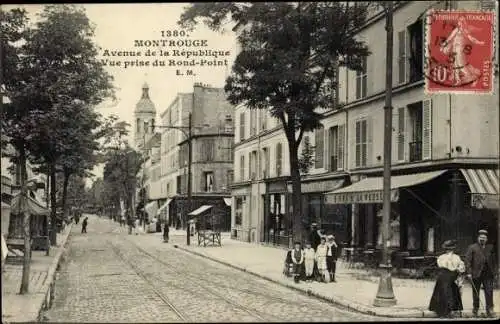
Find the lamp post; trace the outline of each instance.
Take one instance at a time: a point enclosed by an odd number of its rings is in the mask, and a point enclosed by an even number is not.
[[[188,146],[188,161],[187,166],[188,170],[187,181],[187,202],[188,210],[187,214],[190,212],[192,204],[192,128],[193,130],[192,121],[192,115],[191,111],[188,115],[188,126],[180,126],[160,125],[156,125],[152,124],[152,129],[157,128],[176,129],[182,131],[186,138]],[[186,214],[187,223],[187,233],[186,244],[190,245],[190,234],[189,218]]]
[[[390,243],[389,238],[390,230],[389,226],[391,211],[391,162],[392,130],[392,86],[393,40],[393,1],[387,1],[384,8],[386,16],[386,89],[384,112],[384,150],[383,187],[383,217],[382,222],[383,226],[382,235],[383,249],[380,278],[378,290],[373,305],[382,307],[395,305],[397,301],[394,295],[391,277],[391,266],[389,249]]]

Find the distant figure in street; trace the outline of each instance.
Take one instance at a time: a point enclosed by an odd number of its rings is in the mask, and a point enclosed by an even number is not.
[[[320,240],[320,244],[317,248],[315,256],[316,260],[317,267],[320,279],[320,281],[324,282],[329,281],[328,271],[327,268],[327,262],[326,258],[327,258],[328,247],[326,244],[326,239],[323,235]]]
[[[294,246],[294,250],[292,251],[291,256],[293,264],[294,282],[297,283],[299,282],[301,278],[303,273],[304,261],[304,251],[302,250],[301,243],[299,242],[295,242]]]
[[[127,218],[128,228],[128,234],[131,235],[132,233],[134,224],[132,219],[129,217]]]
[[[308,281],[312,280],[315,261],[315,252],[313,248],[312,247],[310,242],[306,242],[304,252],[304,258],[305,270],[306,280]]]
[[[138,235],[139,228],[140,226],[140,222],[139,218],[136,218],[135,223],[134,229],[135,235]]]
[[[336,268],[337,256],[338,248],[334,235],[328,235],[328,242],[326,243],[328,248],[326,259],[327,265],[327,269],[329,273],[330,277],[330,282],[336,282],[335,277]]]
[[[125,226],[126,224],[126,218],[124,214],[122,216],[121,214],[120,222],[120,226]]]
[[[465,273],[465,265],[458,255],[454,253],[456,246],[456,242],[452,240],[449,240],[444,242],[442,247],[446,252],[438,257],[437,262],[439,272],[429,306],[429,310],[435,312],[440,317],[446,317],[450,318],[453,311],[459,311],[464,310],[460,293],[460,288],[457,284],[459,275]]]
[[[82,228],[81,233],[87,233],[87,231],[88,217],[85,217],[82,223]]]
[[[165,222],[164,226],[163,237],[163,241],[166,243],[168,243],[169,239],[169,227],[167,222]]]
[[[471,282],[472,286],[473,300],[473,312],[474,316],[477,316],[480,298],[479,295],[481,284],[484,288],[484,292],[486,305],[486,315],[489,317],[494,317],[493,310],[493,290],[494,278],[497,271],[496,259],[494,255],[494,249],[492,244],[486,244],[488,239],[488,233],[485,229],[478,232],[478,237],[477,242],[469,246],[466,253],[465,262],[467,277]]]

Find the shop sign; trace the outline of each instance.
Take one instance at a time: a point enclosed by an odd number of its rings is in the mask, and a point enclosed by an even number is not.
[[[499,196],[494,194],[472,194],[472,196],[471,203],[472,207],[479,209],[499,209]]]
[[[285,182],[284,181],[282,182],[275,182],[269,183],[268,187],[268,191],[269,193],[274,192],[278,193],[281,192],[285,192],[287,191],[287,187]]]
[[[366,192],[359,192],[337,193],[326,194],[326,202],[330,204],[345,204],[368,203],[383,203],[383,191],[370,191]],[[398,189],[391,190],[391,202],[397,202],[399,199],[399,193]]]
[[[314,182],[302,183],[302,193],[324,192],[327,192],[335,190],[341,187],[343,183],[343,180],[331,180],[329,181],[318,181]]]
[[[231,195],[234,196],[244,196],[249,195],[250,191],[248,187],[243,188],[233,189],[232,188]]]

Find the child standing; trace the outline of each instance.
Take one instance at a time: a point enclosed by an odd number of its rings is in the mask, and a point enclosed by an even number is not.
[[[294,245],[294,249],[291,254],[293,265],[294,279],[295,283],[299,283],[300,277],[302,273],[302,269],[304,265],[304,252],[301,247],[301,243],[297,241]]]
[[[320,244],[317,249],[315,256],[317,264],[317,266],[320,276],[320,280],[324,282],[329,279],[327,268],[327,264],[326,259],[328,250],[328,246],[326,244],[326,240],[324,236],[323,237],[322,235]]]
[[[315,251],[312,247],[310,242],[306,242],[306,247],[304,250],[304,256],[305,270],[306,278],[309,282],[312,278],[315,260]]]

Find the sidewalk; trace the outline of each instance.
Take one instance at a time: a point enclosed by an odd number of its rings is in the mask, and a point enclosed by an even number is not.
[[[302,282],[295,284],[291,278],[287,278],[282,274],[286,251],[279,248],[244,242],[230,239],[229,234],[222,235],[222,247],[198,247],[195,239],[191,240],[191,246],[186,246],[185,242],[171,240],[173,244],[177,243],[178,248],[183,250],[252,274],[344,307],[366,314],[380,316],[398,318],[411,318],[436,317],[434,313],[427,310],[434,286],[434,281],[424,280],[392,278],[394,293],[398,303],[391,307],[373,307],[373,301],[376,295],[378,287],[378,278],[369,274],[367,271],[358,269],[348,269],[344,263],[339,260],[337,266],[336,283]],[[463,317],[472,317],[472,288],[467,284],[463,289],[462,297],[464,306]],[[494,290],[495,313],[500,315],[500,290]],[[481,291],[481,305],[484,305],[484,293]],[[479,311],[484,312],[484,308]]]
[[[7,264],[2,274],[2,323],[15,322],[34,322],[38,321],[41,310],[49,303],[55,278],[56,271],[64,251],[73,224],[68,224],[63,232],[57,234],[57,246],[51,246],[49,256],[46,256],[46,251],[33,251],[30,272],[30,278],[29,293],[25,295],[20,295],[19,292],[22,275],[22,264]]]

